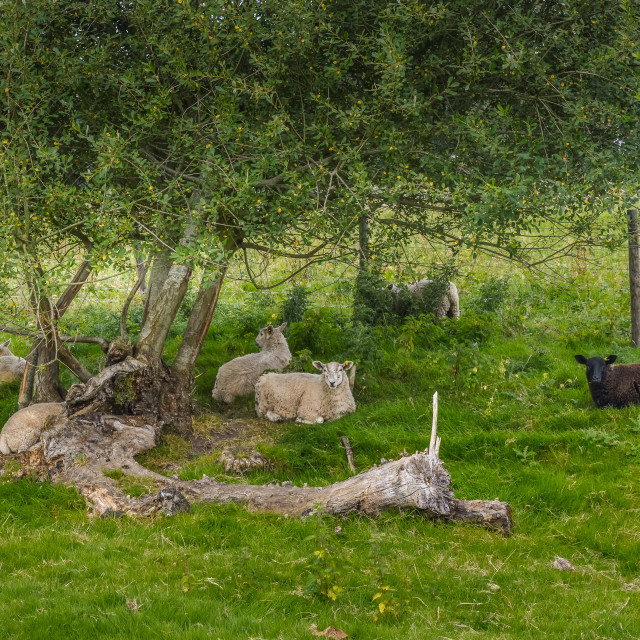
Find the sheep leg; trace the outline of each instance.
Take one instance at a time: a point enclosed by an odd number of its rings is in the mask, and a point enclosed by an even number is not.
[[[282,417],[278,414],[274,412],[268,411],[267,411],[265,415],[265,417],[269,420],[273,422],[277,422],[282,420]]]

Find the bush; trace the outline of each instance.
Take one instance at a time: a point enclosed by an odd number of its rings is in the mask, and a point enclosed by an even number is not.
[[[313,355],[314,359],[333,357],[344,352],[345,348],[344,324],[342,320],[333,309],[325,308],[315,308],[306,312],[303,321],[292,323],[288,342],[292,353],[308,349]]]
[[[386,324],[395,319],[392,311],[393,299],[390,291],[387,287],[388,283],[380,274],[361,271],[357,274],[355,284],[353,302],[353,324],[373,325]]]
[[[432,281],[424,286],[419,297],[415,298],[410,294],[406,284],[399,284],[394,294],[389,290],[387,281],[379,274],[375,273],[360,272],[357,277],[354,295],[354,307],[353,318],[354,324],[360,323],[365,325],[396,324],[409,316],[418,317],[423,315],[435,318],[438,308],[443,297],[448,293],[450,280],[454,278],[457,272],[455,267],[452,263],[448,262],[441,265],[433,265],[429,279]]]
[[[502,277],[492,276],[482,282],[480,286],[479,292],[472,302],[472,306],[479,311],[484,312],[494,313],[500,310],[504,305],[509,295],[509,277]]]
[[[274,300],[272,294],[259,293],[251,296],[251,304],[235,309],[230,318],[233,325],[237,328],[237,332],[242,336],[255,336],[260,329],[277,319],[278,314],[274,312]]]
[[[280,311],[283,321],[288,322],[289,324],[302,321],[309,305],[308,299],[311,293],[308,288],[302,285],[295,285],[288,293],[281,307]]]

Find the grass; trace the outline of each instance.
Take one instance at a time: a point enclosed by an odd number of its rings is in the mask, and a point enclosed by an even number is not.
[[[323,485],[348,477],[339,435],[350,437],[358,469],[429,445],[432,392],[439,391],[441,452],[458,498],[504,499],[513,506],[515,526],[509,539],[475,526],[434,524],[415,514],[387,514],[378,519],[313,517],[303,521],[247,511],[238,505],[199,505],[188,515],[146,520],[88,518],[84,502],[73,489],[0,478],[0,638],[305,638],[311,638],[310,625],[340,627],[353,639],[496,638],[639,638],[640,627],[640,408],[595,410],[583,372],[572,356],[617,353],[622,363],[639,360],[629,342],[624,274],[613,257],[611,267],[567,284],[541,283],[514,271],[505,304],[488,314],[477,297],[487,265],[462,274],[463,316],[459,323],[444,323],[441,331],[421,322],[375,334],[375,351],[358,361],[357,412],[337,422],[320,425],[273,425],[252,419],[250,398],[219,412],[209,396],[218,364],[251,349],[252,337],[243,319],[228,314],[214,324],[198,365],[196,400],[215,414],[197,418],[198,434],[212,439],[211,451],[195,457],[190,444],[171,434],[141,460],[150,467],[192,479],[205,474],[226,481],[263,483],[273,479]],[[254,471],[246,478],[225,475],[217,460],[216,432],[243,439],[274,461],[274,472]],[[316,335],[314,357],[330,359],[368,350],[363,333]],[[0,387],[0,410],[6,418],[14,409],[16,387]],[[300,336],[337,321],[312,315]],[[274,309],[256,305],[252,312],[258,328]],[[551,568],[556,555],[576,565],[575,573]],[[133,493],[151,489],[135,478],[129,485]],[[101,357],[87,347],[86,359]],[[249,426],[235,434],[240,422]]]

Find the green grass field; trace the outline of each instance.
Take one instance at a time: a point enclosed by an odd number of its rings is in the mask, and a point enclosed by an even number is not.
[[[348,477],[339,436],[350,437],[358,470],[429,445],[432,392],[439,391],[440,456],[449,470],[457,498],[499,499],[512,503],[515,525],[509,538],[476,526],[431,523],[417,514],[390,513],[379,519],[313,517],[305,521],[246,511],[240,506],[196,505],[191,514],[153,519],[90,519],[83,501],[73,489],[11,479],[8,469],[0,481],[0,639],[98,638],[281,639],[313,638],[310,628],[339,627],[353,639],[508,638],[640,638],[640,408],[596,410],[589,395],[584,372],[572,356],[617,354],[620,362],[640,361],[630,342],[624,254],[606,254],[583,275],[570,280],[570,263],[556,280],[536,278],[506,265],[466,262],[459,277],[463,318],[435,325],[418,321],[368,331],[351,328],[342,309],[312,309],[291,334],[292,351],[310,350],[315,358],[358,361],[356,413],[326,425],[270,424],[253,418],[251,398],[221,410],[209,398],[218,365],[250,350],[257,329],[278,314],[279,298],[246,295],[251,301],[238,310],[232,285],[217,314],[198,365],[196,400],[208,413],[196,417],[196,430],[212,447],[203,457],[177,436],[169,434],[157,450],[142,455],[143,464],[190,479],[205,474],[229,482],[265,483],[272,479],[322,485]],[[273,472],[257,471],[245,478],[226,474],[217,462],[221,434],[242,424],[232,435],[236,446],[258,449],[275,463]],[[113,313],[97,302],[92,311],[68,320],[108,335]],[[0,387],[0,420],[15,411],[16,385]],[[509,288],[487,300],[487,277],[510,275]],[[100,367],[100,351],[86,346],[76,350],[90,367]],[[551,568],[556,555],[575,564],[574,573]],[[166,353],[169,358],[179,342],[179,326]],[[24,354],[27,345],[14,339],[17,353]],[[131,494],[149,489],[132,483]]]

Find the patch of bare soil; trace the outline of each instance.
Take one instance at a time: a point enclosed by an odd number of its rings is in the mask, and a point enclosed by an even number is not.
[[[199,414],[193,418],[193,435],[190,440],[195,455],[201,455],[209,453],[214,450],[226,449],[232,451],[243,451],[247,453],[259,444],[271,444],[282,431],[286,429],[286,425],[277,424],[248,415],[229,417],[217,413]]]

